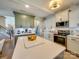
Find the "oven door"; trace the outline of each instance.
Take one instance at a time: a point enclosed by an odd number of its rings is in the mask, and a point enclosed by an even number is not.
[[[66,38],[62,36],[61,37],[59,36],[54,36],[54,42],[61,44],[65,46],[65,40]]]

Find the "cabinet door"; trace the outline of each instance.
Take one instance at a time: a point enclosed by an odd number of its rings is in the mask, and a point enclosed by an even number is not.
[[[54,41],[54,37],[53,32],[49,32],[48,37],[49,40],[53,42]]]
[[[68,10],[63,10],[65,11],[62,11],[56,14],[56,22],[67,21],[68,21]]]
[[[48,30],[44,31],[44,38],[47,39],[48,39],[48,31],[46,31]]]
[[[78,38],[68,37],[67,40],[67,49],[75,53],[79,54],[79,41],[76,40],[79,40]]]

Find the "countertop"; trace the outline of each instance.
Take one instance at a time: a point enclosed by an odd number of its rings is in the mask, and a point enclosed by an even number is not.
[[[74,37],[79,38],[79,35],[67,35],[70,37]]]
[[[55,34],[53,35],[56,36],[66,38],[66,36]]]
[[[12,59],[53,59],[57,56],[66,49],[65,48],[65,47],[62,46],[55,43],[42,38],[38,36],[37,35],[37,39],[39,39],[45,42],[45,44],[44,44],[30,48],[25,48],[24,46],[24,42],[22,41],[27,40],[28,40],[27,37],[28,36],[22,36],[24,37],[19,37],[17,43],[13,54]],[[27,43],[27,42],[26,41],[26,43]]]
[[[25,33],[15,34],[15,36],[22,36],[27,35],[36,34],[34,33],[26,33],[28,32]]]

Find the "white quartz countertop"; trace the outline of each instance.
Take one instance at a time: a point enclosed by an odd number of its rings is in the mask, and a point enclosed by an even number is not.
[[[42,38],[38,36],[37,35],[37,39],[39,39],[45,42],[45,44],[43,44],[29,48],[25,48],[24,45],[24,40],[28,40],[27,37],[28,36],[22,36],[24,37],[19,37],[17,43],[13,54],[12,59],[53,59],[57,56],[66,49],[64,48],[66,47],[64,47],[53,42],[51,42]],[[27,42],[26,41],[26,43],[27,43]]]
[[[67,35],[70,37],[75,37],[79,38],[79,35]]]

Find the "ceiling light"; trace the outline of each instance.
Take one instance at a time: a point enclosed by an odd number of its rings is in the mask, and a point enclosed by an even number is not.
[[[51,9],[55,9],[60,7],[62,3],[61,0],[51,0],[49,4],[49,8]]]
[[[26,9],[27,8],[31,7],[29,5],[25,5]]]

